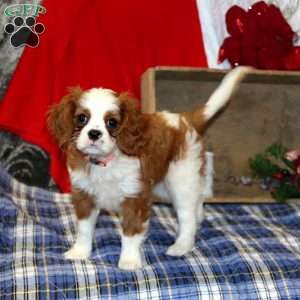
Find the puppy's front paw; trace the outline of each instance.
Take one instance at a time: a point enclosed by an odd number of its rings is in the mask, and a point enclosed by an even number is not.
[[[193,247],[193,243],[189,242],[185,242],[185,243],[178,241],[177,240],[174,244],[169,247],[166,253],[171,256],[182,256],[189,252]]]
[[[84,260],[89,258],[91,251],[89,248],[81,246],[75,245],[71,248],[71,249],[64,253],[64,257],[67,259],[72,260]]]
[[[138,269],[142,267],[142,261],[140,255],[135,256],[137,257],[121,256],[118,265],[119,268],[125,270],[132,271]]]

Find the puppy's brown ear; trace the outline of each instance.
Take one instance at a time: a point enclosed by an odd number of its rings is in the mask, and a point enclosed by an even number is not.
[[[143,135],[146,129],[146,124],[145,119],[143,115],[137,106],[137,101],[129,96],[127,93],[124,93],[119,95],[120,108],[121,122],[119,129],[116,136],[116,142],[120,150],[126,154],[130,156],[140,156],[145,145],[145,140]]]
[[[47,125],[50,132],[54,137],[58,143],[58,144],[64,151],[71,139],[73,133],[74,127],[74,123],[73,119],[76,108],[76,104],[83,92],[78,86],[74,88],[70,88],[69,94],[64,97],[59,103],[54,105],[49,109],[47,119]]]

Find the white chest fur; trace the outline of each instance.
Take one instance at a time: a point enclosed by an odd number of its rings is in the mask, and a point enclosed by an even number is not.
[[[138,159],[122,155],[109,162],[105,167],[97,165],[91,164],[89,170],[73,170],[69,169],[72,185],[96,197],[96,204],[98,208],[104,208],[110,210],[118,210],[120,204],[124,199],[126,197],[134,197],[141,191],[140,172],[140,163]]]

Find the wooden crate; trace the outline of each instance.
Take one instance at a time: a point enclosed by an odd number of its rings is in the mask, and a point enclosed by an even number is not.
[[[227,109],[220,113],[207,131],[204,139],[206,149],[214,153],[215,181],[214,191],[216,196],[209,202],[273,202],[269,193],[261,189],[258,184],[247,186],[239,183],[240,176],[251,176],[248,162],[249,158],[262,151],[273,142],[280,142],[291,148],[300,147],[300,72],[260,71],[254,70],[243,81]],[[168,67],[149,68],[142,76],[142,110],[147,113],[164,110],[175,112],[193,110],[197,105],[205,103],[209,96],[218,85],[226,72],[219,70],[212,70],[196,68]]]

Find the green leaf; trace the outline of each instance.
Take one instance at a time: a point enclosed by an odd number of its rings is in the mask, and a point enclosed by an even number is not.
[[[272,192],[272,195],[277,201],[282,202],[286,201],[287,199],[300,198],[300,193],[299,191],[294,184],[290,181],[284,181],[276,190]]]
[[[295,169],[294,168],[293,162],[290,161],[285,158],[285,156],[289,149],[281,144],[279,143],[273,143],[272,145],[266,148],[265,153],[268,156],[270,156],[283,163],[287,167],[291,170]]]
[[[282,160],[285,165],[291,170],[294,171],[294,163],[284,158]]]
[[[283,160],[286,152],[289,150],[281,144],[279,143],[273,143],[273,144],[266,148],[265,152],[266,154],[271,156],[278,160]]]
[[[276,165],[269,159],[265,157],[265,156],[261,154],[257,154],[254,159],[250,159],[249,162],[250,167],[254,174],[259,177],[262,178],[266,177],[270,177],[274,174],[280,171],[280,168]]]

